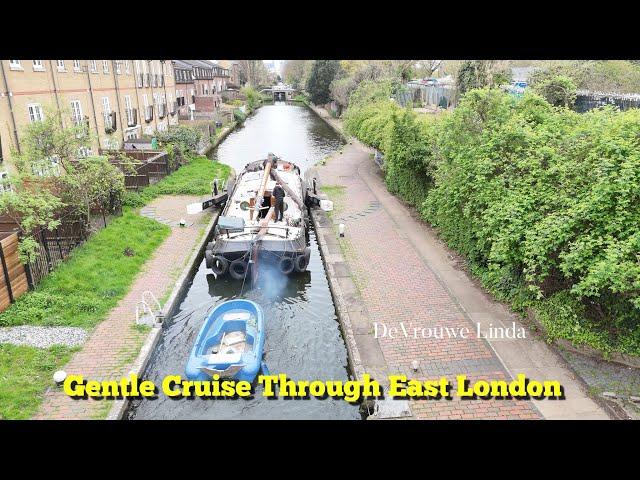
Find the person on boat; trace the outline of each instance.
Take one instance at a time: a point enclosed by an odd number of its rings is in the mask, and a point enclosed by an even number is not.
[[[276,198],[275,210],[276,218],[275,222],[284,221],[284,202],[285,192],[279,181],[273,189],[272,195]]]

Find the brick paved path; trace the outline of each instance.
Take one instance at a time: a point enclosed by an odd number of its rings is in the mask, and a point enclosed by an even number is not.
[[[472,380],[482,378],[510,378],[519,373],[536,380],[558,380],[564,388],[565,399],[500,402],[465,402],[430,401],[412,402],[413,414],[419,418],[523,418],[568,419],[610,419],[610,415],[589,396],[586,385],[547,344],[544,338],[527,329],[527,339],[451,340],[437,345],[426,340],[393,342],[389,338],[376,340],[372,328],[373,322],[399,323],[412,321],[426,327],[435,323],[443,326],[480,324],[485,331],[490,326],[507,327],[512,325],[523,326],[518,316],[483,292],[456,264],[435,234],[400,201],[386,190],[380,171],[368,154],[368,149],[355,140],[341,154],[335,155],[319,172],[322,185],[345,185],[345,194],[337,197],[338,209],[344,203],[343,212],[334,212],[333,223],[340,223],[337,217],[342,218],[347,227],[346,239],[339,239],[349,268],[331,269],[339,276],[350,275],[360,291],[352,295],[346,281],[349,304],[348,313],[362,362],[369,372],[382,377],[390,373],[404,373],[407,377],[421,378],[464,373]],[[342,131],[342,121],[333,118],[323,109],[311,107],[338,131]],[[419,362],[419,375],[414,374],[408,366],[414,359]],[[328,248],[337,248],[336,240],[331,239]],[[399,259],[405,267],[397,267]]]
[[[172,232],[145,265],[127,294],[111,312],[107,319],[98,325],[80,351],[76,353],[64,368],[67,374],[82,374],[87,379],[96,380],[119,379],[127,375],[147,334],[135,329],[135,309],[144,291],[149,290],[159,299],[169,292],[183,269],[211,213],[203,212],[196,215],[186,216],[186,204],[200,200],[200,197],[188,196],[159,197],[140,213],[157,219],[171,226]],[[50,388],[47,392],[36,419],[85,419],[106,417],[111,403],[103,400],[74,400],[64,394],[61,388]],[[187,228],[176,226],[181,218],[188,220]]]
[[[469,339],[432,339],[400,334],[393,338],[377,338],[387,366],[387,374],[401,373],[416,379],[437,379],[444,374],[453,380],[457,374],[466,374],[471,381],[479,379],[509,379],[509,375],[486,341],[476,338],[475,326],[464,314],[385,209],[357,172],[362,162],[371,162],[369,156],[356,146],[348,145],[342,154],[335,157],[318,170],[321,186],[340,185],[344,187],[344,194],[336,195],[334,201],[335,209],[332,214],[333,222],[346,224],[346,259],[370,321],[378,323],[380,332],[383,324],[400,332],[402,323],[407,329],[430,327],[469,328],[472,332]],[[520,400],[499,401],[495,400],[424,400],[411,402],[411,410],[417,418],[456,419],[477,418],[500,418],[523,419],[539,418],[539,414],[531,402]],[[414,372],[411,367],[414,360],[419,362],[419,372]]]

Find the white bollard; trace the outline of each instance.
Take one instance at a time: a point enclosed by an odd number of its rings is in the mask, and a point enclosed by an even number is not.
[[[53,378],[56,383],[57,384],[61,384],[66,379],[67,375],[65,371],[61,370],[54,372]]]
[[[339,235],[340,237],[344,237],[345,227],[346,226],[342,223],[340,224],[339,225]]]

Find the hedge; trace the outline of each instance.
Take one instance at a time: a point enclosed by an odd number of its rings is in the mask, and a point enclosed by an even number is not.
[[[605,352],[640,354],[640,142],[640,110],[617,111],[610,106],[583,114],[550,105],[542,97],[529,93],[519,100],[499,90],[480,89],[468,92],[454,111],[432,120],[402,109],[387,99],[350,105],[346,115],[346,129],[366,144],[381,149],[385,155],[385,179],[389,190],[417,208],[425,220],[435,226],[447,244],[465,256],[472,270],[494,294],[523,311],[530,307],[539,311],[551,335],[589,344]]]

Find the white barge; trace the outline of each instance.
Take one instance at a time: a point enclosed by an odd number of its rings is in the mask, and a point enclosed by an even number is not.
[[[245,279],[249,271],[253,269],[255,276],[258,264],[267,263],[274,265],[284,274],[306,271],[310,255],[308,244],[308,218],[306,205],[307,195],[305,183],[300,174],[300,168],[293,163],[278,158],[270,153],[267,159],[255,161],[248,164],[238,176],[234,185],[228,187],[228,199],[215,228],[213,241],[207,245],[205,253],[206,266],[217,275],[229,274],[234,279]],[[276,221],[276,199],[271,195],[277,181],[285,190],[284,205],[284,217],[282,221]]]

